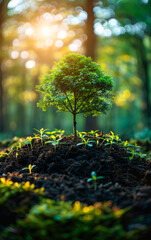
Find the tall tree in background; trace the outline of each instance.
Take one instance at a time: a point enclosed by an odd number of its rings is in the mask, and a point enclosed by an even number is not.
[[[1,0],[0,3],[0,132],[3,132],[4,130],[4,126],[3,109],[3,75],[2,64],[4,55],[3,46],[4,41],[3,34],[3,24],[5,21],[7,17],[7,6],[9,2],[9,0]]]
[[[88,15],[86,23],[86,31],[87,39],[86,44],[85,53],[87,57],[91,57],[94,60],[96,60],[96,36],[94,32],[94,24],[95,18],[93,8],[94,10],[94,3],[97,1],[93,0],[90,0],[92,1],[87,0],[86,3],[86,7],[85,9]],[[85,125],[86,131],[89,131],[91,129],[96,129],[98,128],[97,124],[96,117],[89,117],[91,116],[87,117],[85,121]]]

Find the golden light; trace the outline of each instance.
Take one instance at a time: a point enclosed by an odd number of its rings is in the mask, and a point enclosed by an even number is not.
[[[29,27],[25,30],[25,34],[28,36],[31,36],[33,33],[34,32],[32,28],[30,27]]]
[[[78,46],[74,43],[70,44],[69,47],[70,51],[74,51],[73,52],[78,50]]]
[[[13,42],[13,47],[17,47],[18,46],[20,42],[19,39],[14,39]]]
[[[11,58],[13,59],[17,59],[19,56],[19,52],[15,50],[11,52]]]
[[[29,54],[28,51],[22,51],[21,54],[21,58],[24,59],[28,58]]]
[[[57,36],[59,39],[63,39],[67,37],[67,32],[64,30],[62,30],[58,32]]]
[[[48,39],[45,41],[45,45],[48,46],[48,47],[53,45],[53,40],[52,39]]]
[[[115,98],[115,100],[114,100],[116,105],[119,106],[124,106],[125,105],[127,101],[133,101],[135,98],[135,96],[127,89],[117,95]]]
[[[64,17],[60,14],[57,14],[55,17],[56,22],[57,21],[61,21],[63,18]]]
[[[38,37],[41,38],[47,38],[51,36],[52,35],[51,28],[48,26],[40,26],[38,29]]]
[[[63,45],[63,41],[59,40],[58,39],[55,43],[55,46],[59,48],[61,48]]]
[[[34,60],[30,60],[25,63],[25,67],[29,69],[33,68],[35,65],[35,61]]]

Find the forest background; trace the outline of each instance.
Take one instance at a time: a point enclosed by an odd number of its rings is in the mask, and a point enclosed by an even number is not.
[[[57,108],[53,107],[44,112],[36,106],[41,95],[35,91],[35,86],[39,84],[40,78],[52,68],[55,62],[57,62],[66,54],[70,52],[78,52],[90,57],[101,65],[105,73],[112,76],[115,83],[114,92],[115,96],[111,110],[105,115],[101,115],[97,117],[88,117],[86,118],[82,115],[78,116],[77,123],[77,129],[80,131],[86,131],[99,129],[105,133],[113,131],[125,139],[137,137],[144,138],[151,137],[151,26],[151,0],[63,0],[0,0],[0,140],[6,138],[17,136],[25,136],[32,135],[34,129],[46,128],[51,130],[58,129],[64,129],[68,135],[72,133],[72,117],[71,113],[57,112]]]

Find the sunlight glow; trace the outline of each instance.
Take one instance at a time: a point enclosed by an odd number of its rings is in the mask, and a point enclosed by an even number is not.
[[[29,54],[28,51],[22,51],[21,54],[21,58],[24,59],[28,58]]]
[[[94,32],[98,35],[102,34],[104,30],[103,25],[102,27],[101,23],[95,23],[94,26]]]
[[[62,30],[58,32],[57,36],[59,39],[63,39],[67,37],[67,32],[63,30]]]
[[[134,100],[134,96],[131,95],[131,92],[127,89],[117,95],[114,101],[116,102],[114,103],[118,106],[124,106],[126,104],[127,100],[131,100],[130,101]],[[132,96],[132,98],[130,97]]]
[[[48,47],[53,45],[53,40],[52,39],[48,39],[45,41],[45,45],[48,46]]]
[[[55,17],[56,22],[57,21],[61,21],[63,18],[64,17],[60,14],[57,14]]]
[[[59,48],[61,48],[63,45],[63,41],[59,40],[58,39],[55,43],[55,46]]]
[[[78,50],[78,46],[74,43],[70,44],[69,47],[70,51],[74,51],[73,52]]]
[[[25,34],[28,36],[31,36],[33,33],[33,29],[30,27],[29,27],[25,30]]]
[[[50,27],[46,26],[41,26],[38,30],[39,35],[40,37],[44,37],[45,38],[50,36],[51,34]]]
[[[11,0],[8,5],[8,8],[13,8],[17,6],[21,1],[22,0]]]
[[[33,68],[35,65],[35,61],[34,60],[30,60],[25,63],[25,67],[29,69]]]
[[[54,21],[54,15],[51,14],[47,12],[42,15],[45,20],[50,22]]]
[[[11,58],[13,59],[17,59],[19,56],[19,52],[14,50],[14,51],[11,52]]]
[[[13,42],[13,47],[17,47],[18,46],[20,42],[19,39],[14,39]]]

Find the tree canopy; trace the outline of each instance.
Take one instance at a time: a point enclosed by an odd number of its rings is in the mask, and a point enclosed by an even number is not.
[[[38,106],[43,108],[45,111],[49,106],[54,105],[61,111],[67,111],[73,114],[74,135],[76,138],[76,115],[83,112],[85,116],[91,115],[96,116],[101,113],[105,113],[109,108],[112,95],[113,82],[111,77],[104,74],[105,73],[101,70],[101,66],[95,62],[89,57],[87,57],[78,53],[70,53],[63,58],[58,64],[57,62],[55,66],[50,72],[50,73],[45,75],[37,89],[44,94],[44,98],[38,104]]]

